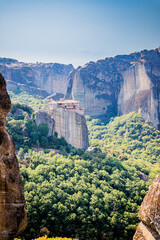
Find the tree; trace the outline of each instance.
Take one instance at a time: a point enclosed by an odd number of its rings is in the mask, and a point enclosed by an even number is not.
[[[43,136],[42,136],[40,140],[40,143],[42,147],[47,147],[48,145],[48,141],[47,137]]]
[[[36,143],[38,140],[38,135],[36,131],[35,132],[31,132],[30,134],[32,143],[35,144],[36,144]]]
[[[37,130],[35,122],[32,120],[26,120],[25,122],[26,130],[29,136],[30,136],[31,132],[36,132]]]
[[[54,135],[57,139],[58,135],[58,134],[55,130]]]
[[[38,125],[38,134],[41,138],[42,136],[47,137],[48,136],[49,130],[48,125],[44,123],[42,123]]]

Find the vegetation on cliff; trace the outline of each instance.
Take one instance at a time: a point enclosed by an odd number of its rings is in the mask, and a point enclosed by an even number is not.
[[[33,109],[36,110],[40,109],[47,106],[48,100],[43,98],[43,97],[37,95],[35,96],[28,93],[24,91],[10,91],[8,92],[10,96],[10,98],[11,98],[13,102],[21,103],[27,105]]]
[[[32,108],[26,105],[15,102],[12,102],[11,114],[7,119],[7,123],[6,127],[8,132],[11,136],[12,137],[15,144],[17,150],[21,150],[21,154],[27,153],[26,152],[30,149],[35,147],[38,151],[40,148],[44,148],[46,152],[47,150],[48,152],[48,148],[56,149],[60,149],[64,155],[70,152],[70,151],[74,151],[74,148],[67,143],[63,137],[59,138],[58,137],[57,133],[55,132],[54,136],[48,136],[49,129],[48,128],[47,124],[43,123],[39,124],[38,129],[35,122],[35,113]]]
[[[116,156],[123,165],[132,167],[134,171],[141,171],[146,174],[152,182],[154,179],[156,174],[160,173],[160,132],[154,128],[150,122],[144,120],[139,113],[134,112],[118,117],[112,118],[108,124],[100,119],[94,119],[90,117],[87,117],[88,121],[88,127],[90,134],[89,136],[90,140],[90,145],[101,147],[102,151],[112,156]]]

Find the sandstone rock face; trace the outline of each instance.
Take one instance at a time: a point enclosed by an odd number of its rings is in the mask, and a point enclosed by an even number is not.
[[[149,190],[147,194],[144,199],[139,211],[139,218],[140,218],[142,222],[140,223],[134,236],[133,239],[134,240],[142,239],[147,240],[159,240],[160,238],[160,173],[156,178],[152,185],[149,188]]]
[[[5,128],[6,120],[6,114],[10,111],[11,105],[10,99],[6,91],[6,86],[5,81],[2,75],[0,73],[0,240],[13,240],[15,236],[23,232],[26,227],[27,223],[27,219],[25,209],[25,201],[23,193],[23,184],[20,176],[17,158],[16,158],[14,145],[12,139],[8,134]]]
[[[52,116],[53,116],[55,123],[55,130],[58,134],[58,137],[64,137],[68,143],[78,149],[87,149],[89,145],[88,142],[88,131],[85,118],[84,115],[82,115],[76,112],[68,111],[64,109],[59,109],[61,108],[53,110]]]
[[[85,109],[85,113],[92,116],[96,116],[112,114],[116,115],[119,114],[124,114],[141,109],[142,116],[147,120],[151,121],[156,128],[160,128],[160,62],[160,48],[148,51],[146,50],[128,55],[117,56],[113,58],[108,58],[95,62],[91,62],[83,66],[72,72],[67,90],[66,99],[80,100],[81,106]]]
[[[32,70],[33,70],[35,74],[35,78],[33,83],[37,86],[44,89],[50,94],[56,93],[57,92],[65,94],[67,89],[69,79],[69,75],[72,70],[73,70],[73,66],[71,64],[69,65],[60,64],[56,63],[51,63],[53,64],[46,64],[32,65]]]
[[[159,236],[153,229],[146,225],[142,222],[138,225],[137,230],[134,236],[133,240],[158,240],[160,239]]]
[[[110,66],[106,60],[100,60],[95,63],[91,62],[78,69],[75,73],[70,75],[71,76],[69,84],[70,90],[68,88],[66,98],[68,100],[71,96],[74,100],[78,100],[81,102],[81,106],[84,108],[87,115],[96,116],[104,115],[108,112],[112,112],[117,113],[117,109],[116,100],[118,98],[118,94],[120,90],[120,84],[123,79],[121,75],[119,74],[115,76],[115,74],[113,71],[114,66]]]
[[[0,72],[4,75],[5,79],[15,82],[20,84],[24,84],[25,89],[24,90],[26,91],[31,90],[26,87],[26,86],[39,88],[46,91],[48,94],[52,94],[57,92],[65,94],[66,92],[67,87],[69,79],[69,75],[72,70],[73,70],[73,66],[71,64],[67,65],[55,63],[45,63],[47,64],[41,63],[28,63],[18,62],[17,60],[5,58],[0,58]],[[12,88],[13,86],[13,82],[11,86],[11,82],[9,82],[9,84]],[[20,89],[23,86],[19,85]]]
[[[54,134],[55,122],[53,118],[46,112],[42,111],[38,111],[36,114],[36,116],[35,121],[37,126],[42,123],[43,123],[47,124],[49,129],[49,133],[48,135],[50,136]]]
[[[53,94],[48,96],[48,97],[45,98],[50,100],[51,100],[51,99],[55,101],[59,101],[61,98],[64,98],[64,94],[56,92],[56,93]]]
[[[144,63],[138,62],[123,73],[122,74],[123,78],[123,82],[121,86],[121,90],[119,95],[118,98],[118,108],[119,113],[123,114],[128,113],[132,111],[137,111],[140,109],[142,110],[141,114],[144,119],[149,120],[152,122],[155,127],[159,126],[159,102],[159,96],[156,94],[154,94],[154,91],[157,90],[157,86],[152,82],[152,78],[150,78]],[[154,76],[153,79],[154,81]]]
[[[6,81],[7,85],[7,90],[10,91],[21,91],[19,90],[25,91],[31,94],[32,95],[39,95],[43,97],[47,97],[49,95],[46,91],[46,90],[40,88],[34,87],[29,86],[25,84],[16,83],[12,81],[8,80]]]
[[[37,127],[40,123],[45,123],[48,125],[49,129],[49,135],[54,135],[55,132],[59,133],[58,134],[58,138],[64,137],[67,142],[73,146],[78,149],[87,149],[89,145],[88,140],[88,131],[85,118],[84,115],[82,115],[76,112],[66,110],[66,109],[59,108],[52,111],[51,115],[43,111],[41,111],[37,112],[36,117],[36,123]]]

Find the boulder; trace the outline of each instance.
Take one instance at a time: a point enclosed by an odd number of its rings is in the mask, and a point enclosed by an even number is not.
[[[137,230],[134,236],[134,240],[158,240],[160,239],[158,234],[151,228],[142,222],[138,225]]]

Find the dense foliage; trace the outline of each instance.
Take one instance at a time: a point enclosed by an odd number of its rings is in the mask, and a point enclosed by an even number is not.
[[[111,119],[111,121],[107,124],[99,119],[94,119],[87,117],[88,126],[89,130],[90,145],[97,146],[101,147],[102,151],[112,156],[116,156],[123,164],[125,166],[127,165],[133,168],[134,171],[141,171],[149,176],[149,178],[152,182],[155,177],[160,171],[160,132],[154,128],[150,122],[146,121],[141,117],[139,113],[132,112],[132,113]]]
[[[138,221],[137,214],[138,208],[147,190],[147,186],[145,182],[139,179],[138,173],[132,171],[132,169],[124,167],[116,157],[107,157],[102,153],[98,151],[91,153],[85,152],[84,154],[66,157],[52,154],[32,153],[30,160],[30,164],[28,168],[21,166],[21,173],[25,183],[24,187],[28,213],[28,228],[25,234],[25,239],[30,239],[38,235],[41,228],[46,227],[49,229],[51,236],[57,235],[69,237],[73,236],[82,239],[127,239],[131,239],[135,230],[136,225]]]

